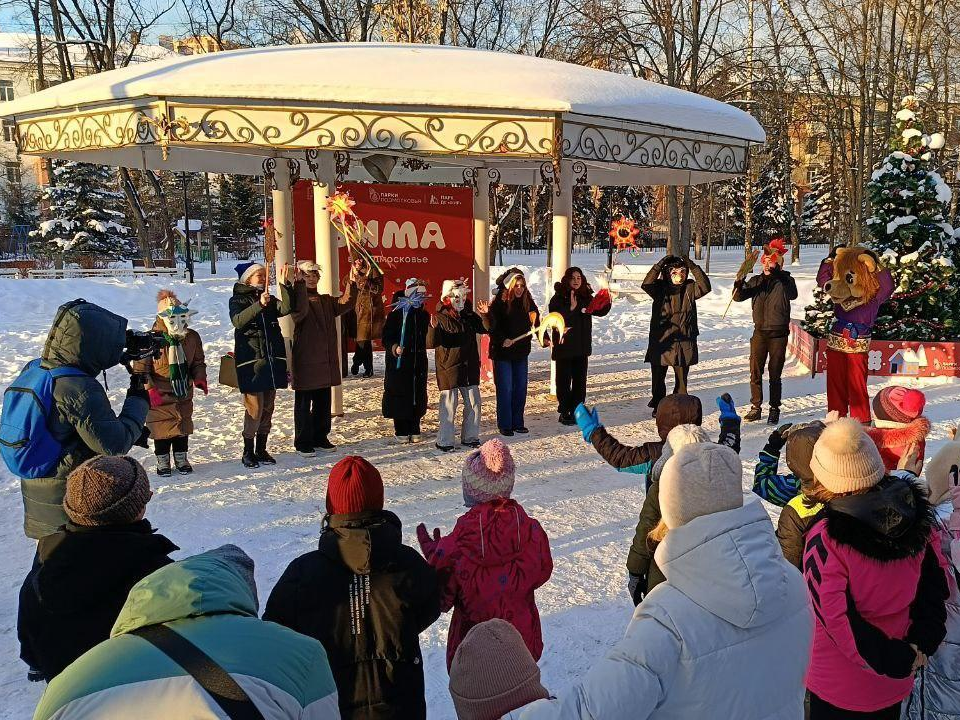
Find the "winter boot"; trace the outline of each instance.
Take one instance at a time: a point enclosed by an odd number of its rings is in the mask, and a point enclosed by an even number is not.
[[[322,437],[316,444],[316,450],[327,453],[333,452],[336,450],[336,446],[331,443],[327,437]]]
[[[753,406],[749,412],[744,415],[743,420],[747,422],[755,422],[761,419],[762,415],[762,411],[760,407]]]
[[[156,472],[159,477],[170,477],[172,474],[170,453],[169,452],[163,455],[156,455],[157,464],[157,468]]]
[[[438,444],[440,443],[435,443],[435,447],[442,452],[447,453],[454,451],[454,446],[445,446]]]
[[[256,445],[255,456],[257,461],[262,465],[276,465],[276,460],[267,451],[266,447],[267,445],[268,436],[264,435],[258,435],[256,438]]]
[[[773,425],[778,425],[780,418],[780,408],[770,408],[768,415],[768,424]]]
[[[174,461],[177,472],[182,475],[192,474],[193,469],[187,458],[187,451],[182,452],[174,452]]]
[[[255,454],[254,447],[254,443],[253,439],[244,438],[244,449],[242,457],[242,464],[248,468],[259,468],[259,463]]]

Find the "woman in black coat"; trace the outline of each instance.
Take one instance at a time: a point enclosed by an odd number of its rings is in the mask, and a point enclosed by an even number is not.
[[[392,309],[385,322],[382,336],[385,353],[385,372],[382,405],[383,416],[394,420],[395,435],[399,444],[419,442],[421,432],[420,423],[427,410],[427,388],[428,366],[426,342],[430,321],[429,313],[421,307],[426,296],[426,289],[421,280],[412,278],[406,281],[406,290],[394,293]]]
[[[275,464],[275,460],[267,451],[267,440],[271,429],[277,389],[288,387],[288,372],[286,350],[278,319],[293,312],[293,288],[289,281],[292,268],[285,265],[279,269],[280,300],[271,295],[266,285],[267,278],[266,267],[256,263],[243,263],[236,266],[239,280],[235,285],[229,304],[230,319],[235,329],[234,350],[238,387],[242,394],[245,411],[243,430],[244,449],[241,461],[245,467],[255,468],[262,464]]]
[[[555,293],[549,304],[549,312],[559,312],[564,318],[567,331],[562,340],[554,336],[551,356],[556,365],[556,376],[559,422],[565,425],[575,425],[574,412],[577,406],[585,401],[588,364],[588,359],[592,352],[592,318],[606,315],[610,309],[610,304],[591,312],[586,311],[594,297],[594,293],[579,267],[570,267],[555,286]]]
[[[497,403],[497,422],[500,433],[508,437],[518,433],[524,434],[528,432],[524,424],[524,416],[528,379],[528,360],[531,349],[531,336],[527,333],[540,322],[539,310],[528,289],[524,275],[518,268],[511,268],[497,278],[494,298],[489,305],[488,318],[490,329],[490,356],[493,361]]]
[[[651,364],[652,378],[652,399],[649,404],[655,415],[658,403],[666,394],[665,381],[668,367],[673,367],[675,378],[674,393],[686,393],[689,368],[698,362],[697,340],[698,332],[696,301],[711,291],[711,284],[703,270],[688,258],[668,255],[655,264],[646,275],[641,287],[653,300],[650,324],[649,342],[645,360]]]

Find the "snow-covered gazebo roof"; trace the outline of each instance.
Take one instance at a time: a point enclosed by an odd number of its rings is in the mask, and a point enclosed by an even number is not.
[[[258,48],[166,59],[84,77],[2,105],[0,114],[15,118],[21,152],[131,167],[259,174],[264,157],[304,158],[304,151],[345,151],[354,156],[380,152],[401,157],[395,180],[462,182],[464,168],[483,166],[498,170],[502,182],[526,182],[561,169],[561,161],[570,161],[578,178],[589,170],[591,184],[693,184],[726,178],[744,172],[747,147],[764,141],[764,131],[749,114],[719,101],[632,77],[534,57],[444,46],[385,44],[324,44]]]

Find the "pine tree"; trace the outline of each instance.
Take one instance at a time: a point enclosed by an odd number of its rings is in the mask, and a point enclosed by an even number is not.
[[[30,233],[32,250],[36,254],[90,266],[133,257],[137,251],[135,231],[124,224],[123,193],[118,190],[116,170],[102,166],[76,162],[54,161],[53,183],[44,189],[42,198],[48,205],[48,220],[39,223],[38,229]]]
[[[217,235],[235,238],[238,252],[245,256],[249,254],[254,242],[263,232],[263,199],[258,187],[251,177],[238,175],[225,175],[220,177],[219,200],[219,224]]]
[[[720,183],[716,193],[716,206],[719,211],[721,224],[719,229],[724,238],[724,244],[731,243],[743,243],[745,228],[745,206],[746,184],[745,176],[739,176],[735,179]]]
[[[754,185],[753,196],[753,245],[762,245],[774,238],[783,236],[785,224],[793,211],[791,199],[787,192],[786,175],[789,171],[782,161],[782,155],[774,143],[767,147],[767,158]]]
[[[820,175],[813,183],[808,192],[804,195],[798,229],[801,242],[805,244],[824,244],[829,243],[831,237],[835,235],[837,230],[834,209],[834,200],[828,178]]]
[[[880,256],[893,275],[895,283],[895,299],[882,307],[874,331],[879,339],[943,341],[955,338],[960,327],[960,293],[957,266],[960,261],[960,246],[953,227],[946,219],[952,192],[931,164],[934,153],[943,147],[944,137],[938,133],[928,136],[918,115],[919,102],[911,95],[903,100],[887,156],[874,171],[867,188],[874,214],[865,221],[872,237],[869,244]]]

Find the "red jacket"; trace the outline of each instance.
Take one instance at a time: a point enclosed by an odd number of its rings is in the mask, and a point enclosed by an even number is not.
[[[515,500],[498,498],[475,506],[459,518],[453,532],[437,541],[421,539],[421,547],[426,558],[440,575],[442,611],[454,610],[448,637],[447,664],[448,670],[458,645],[474,625],[495,618],[507,620],[519,631],[534,658],[539,660],[543,649],[540,620],[533,592],[549,580],[553,567],[548,539],[540,524],[529,516]]]
[[[875,421],[875,424],[883,425],[865,428],[867,433],[878,447],[887,472],[897,469],[901,458],[911,445],[916,445],[919,452],[919,461],[922,467],[925,454],[925,441],[931,429],[931,424],[926,417],[921,416],[909,423],[904,424],[898,423]]]

